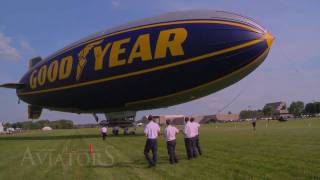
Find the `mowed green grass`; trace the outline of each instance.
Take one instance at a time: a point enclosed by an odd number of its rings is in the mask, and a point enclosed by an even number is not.
[[[149,168],[143,154],[145,139],[140,128],[136,136],[109,136],[105,142],[101,140],[98,129],[87,129],[55,130],[51,132],[32,131],[21,134],[0,136],[0,179],[108,179],[241,179],[320,179],[320,118],[319,119],[291,120],[287,122],[272,121],[267,127],[267,121],[257,121],[257,131],[253,133],[251,123],[232,123],[205,125],[201,125],[201,143],[204,155],[194,160],[186,160],[183,138],[181,133],[177,140],[177,152],[180,162],[176,165],[169,165],[165,142],[163,136],[159,140],[159,160],[156,168]],[[89,154],[89,144],[93,144],[94,154]]]

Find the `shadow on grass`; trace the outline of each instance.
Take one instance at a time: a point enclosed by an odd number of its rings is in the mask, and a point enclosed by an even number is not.
[[[147,160],[144,158],[140,158],[142,159],[137,159],[132,161],[116,162],[112,164],[108,164],[104,165],[103,164],[99,165],[92,165],[86,167],[90,168],[130,168],[140,166],[145,168],[149,168],[149,166]],[[169,160],[167,156],[160,156],[158,159],[157,165],[164,164],[169,164]]]
[[[133,166],[146,164],[146,162],[138,161],[134,161],[130,162],[116,162],[112,164],[106,164],[90,165],[86,167],[90,168],[132,168]]]
[[[80,135],[67,135],[53,136],[49,135],[37,136],[7,136],[1,137],[0,135],[0,141],[15,140],[58,140],[71,139],[75,139],[94,138],[101,138],[101,135],[99,134],[82,134]],[[138,134],[134,135],[116,135],[118,136],[110,135],[106,137],[108,138],[123,138],[121,137],[132,138],[141,136],[145,136],[142,134]]]

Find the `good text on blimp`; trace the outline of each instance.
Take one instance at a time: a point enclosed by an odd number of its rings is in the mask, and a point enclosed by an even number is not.
[[[77,62],[77,68],[75,72],[76,78],[78,81],[87,62],[86,57],[91,50],[93,50],[94,56],[94,71],[100,71],[106,68],[112,68],[114,67],[132,64],[136,61],[146,61],[162,59],[168,56],[177,56],[184,55],[184,50],[182,45],[188,37],[188,31],[184,28],[176,28],[160,31],[157,39],[156,46],[152,50],[150,38],[150,34],[142,34],[137,37],[131,49],[130,54],[124,46],[132,41],[130,37],[112,42],[109,42],[105,45],[99,45],[103,40],[98,41],[88,44],[78,53]],[[52,83],[58,80],[64,80],[70,78],[73,71],[72,70],[75,57],[71,56],[67,56],[59,60],[58,59],[51,61],[51,63],[42,66],[33,71],[30,76],[30,86],[32,90],[47,83]],[[126,58],[121,59],[119,55],[129,54]],[[109,57],[106,57],[108,53]]]

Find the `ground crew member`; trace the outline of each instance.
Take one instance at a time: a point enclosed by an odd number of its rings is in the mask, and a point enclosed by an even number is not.
[[[101,131],[102,139],[105,140],[107,135],[107,127],[103,126],[101,129]]]
[[[118,135],[119,133],[119,126],[118,125],[113,128],[113,133],[114,135]]]
[[[195,136],[194,137],[194,143],[196,150],[200,156],[201,154],[202,156],[202,151],[200,146],[199,137],[199,130],[200,124],[198,122],[194,121],[194,120],[193,116],[190,120],[192,124],[192,128],[194,132],[193,132]]]
[[[125,128],[124,129],[124,135],[129,135],[129,128],[127,127]]]
[[[185,137],[184,140],[185,140],[185,144],[187,155],[188,160],[191,160],[193,158],[193,154],[192,141],[193,134],[192,133],[192,127],[191,127],[192,125],[190,121],[189,122],[189,117],[185,117],[185,123],[184,130],[183,132]]]
[[[166,120],[167,127],[165,128],[164,133],[165,136],[167,141],[167,149],[169,157],[170,164],[178,163],[178,161],[175,150],[176,144],[176,134],[179,133],[179,130],[175,127],[172,125],[170,120]]]
[[[148,119],[149,123],[146,126],[144,130],[144,132],[147,138],[144,151],[144,154],[149,163],[149,167],[153,167],[156,166],[157,158],[157,148],[158,150],[157,144],[157,140],[158,136],[160,133],[160,126],[156,123],[153,121],[153,117],[150,115],[149,114]],[[153,155],[152,160],[149,154],[150,150],[151,150]]]
[[[253,118],[252,121],[253,130],[255,131],[256,129],[256,123],[257,119],[255,118]]]

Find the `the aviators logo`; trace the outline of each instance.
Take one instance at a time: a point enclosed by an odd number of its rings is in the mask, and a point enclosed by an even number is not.
[[[183,43],[185,42],[188,36],[188,31],[184,28],[174,28],[160,31],[159,35],[156,42],[155,47],[152,47],[151,40],[151,35],[148,33],[139,35],[136,39],[130,37],[111,42],[107,42],[107,44],[102,43],[105,39],[100,40],[87,44],[78,54],[78,62],[76,70],[75,79],[76,81],[80,81],[84,70],[87,66],[88,61],[87,57],[89,53],[93,51],[94,57],[94,71],[99,71],[110,68],[132,64],[136,61],[148,61],[166,58],[168,55],[173,56],[179,56],[184,55]],[[30,76],[30,86],[32,90],[47,83],[52,83],[58,80],[62,80],[70,78],[74,61],[72,56],[67,56],[59,61],[54,59],[49,65],[45,65],[33,71]],[[124,46],[134,41],[130,53],[126,47]]]

